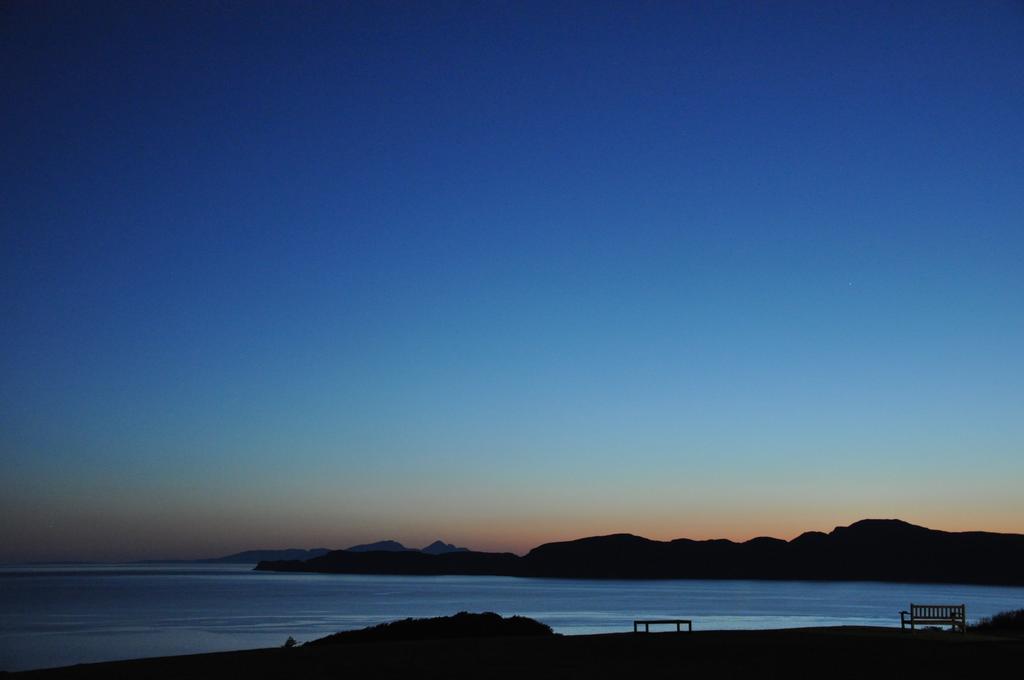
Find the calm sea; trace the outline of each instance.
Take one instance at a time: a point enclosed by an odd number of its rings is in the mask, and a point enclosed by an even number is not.
[[[627,631],[635,617],[682,617],[694,619],[694,629],[769,628],[834,625],[898,626],[898,612],[911,602],[966,603],[970,620],[1012,608],[1024,608],[1024,588],[851,582],[679,581],[590,581],[496,577],[425,577],[253,573],[251,565],[215,565],[75,566],[0,567],[0,670],[16,670],[115,659],[277,646],[291,635],[301,642],[334,632],[401,618],[452,614],[464,610],[519,614],[535,618],[566,634]]]

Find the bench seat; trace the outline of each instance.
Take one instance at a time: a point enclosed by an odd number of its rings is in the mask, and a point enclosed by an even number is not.
[[[638,633],[640,624],[644,626],[644,632],[650,632],[650,625],[657,624],[674,624],[676,627],[676,632],[681,632],[681,624],[687,625],[687,630],[692,633],[692,621],[684,619],[650,619],[648,620],[634,620],[633,625],[633,633]]]
[[[965,604],[951,605],[924,605],[911,603],[909,611],[900,611],[901,629],[905,629],[909,626],[912,631],[918,626],[941,625],[950,625],[953,630],[966,633],[966,608]]]

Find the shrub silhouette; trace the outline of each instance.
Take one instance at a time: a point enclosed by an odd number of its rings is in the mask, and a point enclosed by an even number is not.
[[[1024,609],[1000,612],[990,617],[986,617],[982,619],[976,624],[970,627],[971,631],[982,632],[1011,632],[1024,633]]]
[[[377,625],[359,630],[341,632],[305,643],[308,645],[341,644],[385,641],[512,636],[546,636],[555,634],[549,626],[529,618],[520,616],[504,618],[494,612],[476,613],[460,612],[453,616],[416,619],[411,618]]]

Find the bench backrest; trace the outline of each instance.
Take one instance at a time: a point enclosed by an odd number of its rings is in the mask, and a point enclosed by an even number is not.
[[[926,605],[910,604],[910,610],[911,616],[915,618],[926,619],[956,619],[961,620],[965,618],[965,605]]]

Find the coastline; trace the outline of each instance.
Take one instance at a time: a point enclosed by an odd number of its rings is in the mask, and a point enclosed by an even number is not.
[[[169,678],[243,676],[247,678],[293,677],[310,678],[338,677],[349,674],[355,677],[407,678],[412,674],[430,677],[558,678],[583,676],[626,677],[637,674],[698,674],[694,677],[790,677],[796,675],[825,675],[836,678],[875,677],[976,677],[979,673],[1013,667],[1024,655],[1024,637],[1003,637],[973,633],[961,635],[943,631],[906,632],[896,628],[838,627],[762,630],[696,631],[692,633],[623,633],[378,642],[262,649],[96,663],[2,674],[8,678],[72,679],[139,677],[159,679]]]

